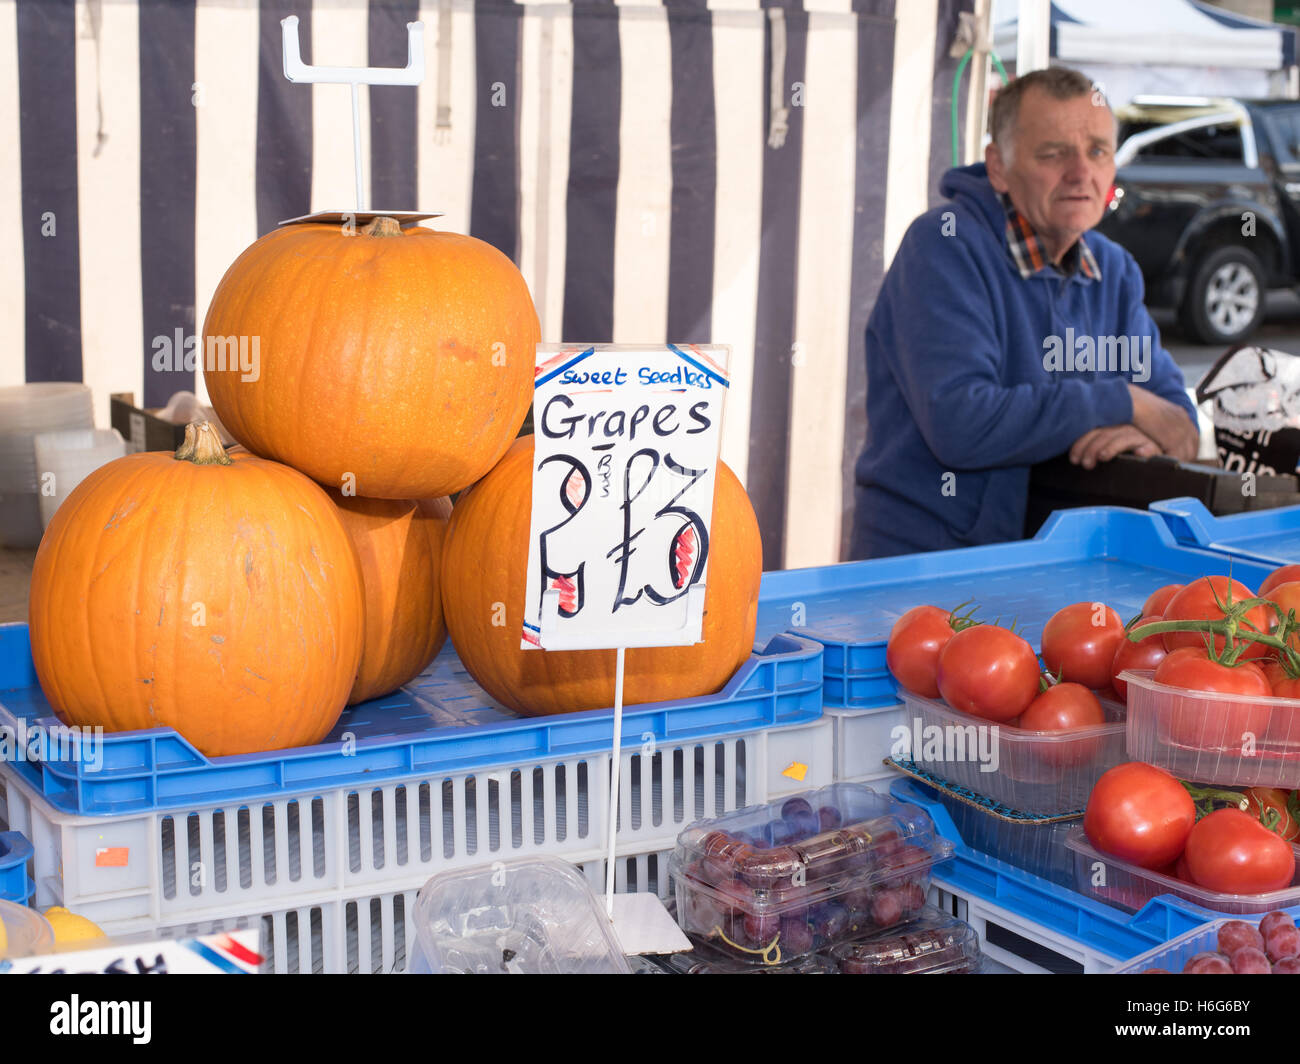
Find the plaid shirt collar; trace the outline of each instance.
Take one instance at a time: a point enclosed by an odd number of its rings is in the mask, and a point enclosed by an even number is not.
[[[1027,218],[1014,207],[1009,195],[1004,193],[999,195],[1007,216],[1006,232],[1008,247],[1011,257],[1022,278],[1028,279],[1046,268],[1062,276],[1071,276],[1078,273],[1091,280],[1101,280],[1101,274],[1096,259],[1084,240],[1080,238],[1066,252],[1058,266],[1047,259],[1041,244]]]

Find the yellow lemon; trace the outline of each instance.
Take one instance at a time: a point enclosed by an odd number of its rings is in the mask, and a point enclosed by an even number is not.
[[[49,909],[43,914],[53,929],[56,944],[77,942],[107,937],[99,927],[86,918],[71,912],[65,908],[57,906]]]
[[[0,918],[0,958],[6,957],[7,952],[7,932],[3,920]]]

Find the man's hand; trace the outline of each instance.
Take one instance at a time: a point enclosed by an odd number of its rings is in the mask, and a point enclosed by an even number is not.
[[[1184,408],[1136,385],[1129,384],[1133,408],[1132,425],[1158,444],[1162,452],[1180,460],[1191,460],[1196,457],[1199,447],[1199,432]]]
[[[1162,453],[1160,445],[1132,424],[1124,424],[1093,429],[1075,441],[1069,452],[1070,462],[1090,470],[1099,462],[1108,462],[1121,453],[1131,452],[1141,457],[1152,457]]]

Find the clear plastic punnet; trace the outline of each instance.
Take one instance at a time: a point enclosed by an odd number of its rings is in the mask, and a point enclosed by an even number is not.
[[[1227,968],[1238,974],[1295,974],[1300,964],[1292,955],[1286,941],[1274,942],[1272,950],[1265,932],[1271,928],[1294,926],[1294,918],[1289,914],[1277,914],[1277,925],[1267,916],[1260,918],[1223,918],[1194,928],[1160,946],[1147,951],[1114,968],[1110,974],[1228,974]],[[1197,970],[1208,958],[1209,970]],[[1254,947],[1245,954],[1241,953],[1242,947]],[[1255,950],[1265,952],[1262,958]]]
[[[411,971],[465,974],[630,974],[630,969],[601,901],[575,867],[556,858],[540,857],[503,862],[434,876],[421,890],[414,909],[418,963],[413,957]]]
[[[55,942],[53,930],[49,922],[34,909],[0,899],[0,955],[0,959],[32,956],[52,952]]]
[[[982,961],[977,933],[965,922],[928,904],[915,918],[900,926],[876,932],[862,938],[840,943],[830,948],[827,955],[843,974],[978,974]]]
[[[1178,778],[1228,786],[1300,787],[1300,699],[1247,696],[1191,691],[1155,682],[1151,671],[1132,671],[1121,675],[1128,685],[1128,715],[1127,748],[1129,758],[1162,767]]]
[[[1025,813],[1049,816],[1065,815],[1083,810],[1094,783],[1109,769],[1130,759],[1125,752],[1125,708],[1117,703],[1101,700],[1107,723],[1097,726],[1051,732],[1022,730],[1009,724],[993,722],[954,709],[943,702],[900,690],[906,709],[902,724],[908,734],[894,742],[895,754],[942,778]]]
[[[919,807],[897,801],[861,785],[840,783],[694,824],[679,835],[669,868],[675,884],[678,923],[689,936],[750,965],[779,965],[872,930],[899,924],[925,907],[932,866],[952,856],[952,844],[938,836],[930,817]]]
[[[828,958],[818,955],[805,955],[787,963],[774,966],[757,966],[740,962],[726,954],[711,950],[706,946],[687,952],[661,956],[655,959],[667,973],[676,974],[837,974],[839,970],[837,965]]]
[[[1234,914],[1261,914],[1300,905],[1300,860],[1293,884],[1281,890],[1260,894],[1227,894],[1217,892],[1105,855],[1092,846],[1081,827],[1075,827],[1064,843],[1074,856],[1076,890],[1118,908],[1135,912],[1143,908],[1149,900],[1160,895],[1173,895],[1215,912]]]

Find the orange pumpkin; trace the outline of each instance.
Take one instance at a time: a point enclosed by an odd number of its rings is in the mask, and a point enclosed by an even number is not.
[[[443,556],[442,585],[444,611],[450,637],[467,672],[498,702],[524,715],[544,715],[612,706],[614,699],[615,650],[549,651],[521,648],[532,497],[533,437],[521,437],[492,472],[458,500],[448,531]],[[718,691],[752,653],[762,566],[761,542],[756,517],[743,486],[725,464],[718,463],[710,540],[719,546],[709,555],[702,643],[691,646],[631,649],[626,652],[624,701],[627,705],[704,695]]]
[[[43,691],[57,716],[67,724],[116,731],[171,726],[208,757],[315,744],[328,735],[345,706],[361,658],[364,597],[356,552],[324,490],[285,465],[244,454],[227,457],[210,425],[188,426],[184,445],[176,452],[135,453],[100,468],[80,483],[51,519],[35,559],[28,603],[33,662]]]
[[[365,594],[364,644],[357,677],[348,701],[349,705],[386,695],[421,673],[439,652],[446,639],[439,584],[440,560],[446,528],[452,511],[449,499],[406,501],[346,497],[333,490],[329,494],[358,553]]]
[[[204,326],[205,381],[213,408],[231,435],[259,456],[283,462],[325,485],[370,498],[410,499],[449,496],[477,481],[496,464],[518,432],[530,405],[539,321],[525,282],[511,260],[487,243],[470,237],[418,227],[403,229],[391,218],[378,218],[350,236],[338,225],[316,223],[288,225],[259,239],[231,265],[216,290]]]

